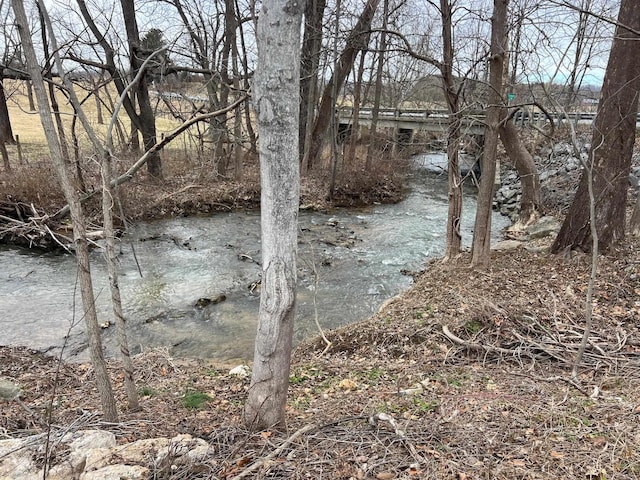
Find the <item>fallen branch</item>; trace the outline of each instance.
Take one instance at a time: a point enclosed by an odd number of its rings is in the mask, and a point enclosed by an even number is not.
[[[269,462],[279,455],[298,438],[308,432],[322,427],[316,424],[309,424],[297,430],[272,452],[268,455],[260,459],[252,464],[236,476],[231,479],[233,480],[240,480]]]
[[[494,352],[501,353],[507,355],[513,355],[514,351],[509,349],[488,345],[484,345],[477,343],[466,341],[458,337],[452,333],[446,325],[442,325],[442,330],[445,336],[453,342],[457,344],[474,350],[488,352]]]

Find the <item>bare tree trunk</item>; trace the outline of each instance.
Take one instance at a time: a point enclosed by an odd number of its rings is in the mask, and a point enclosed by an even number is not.
[[[242,133],[242,105],[238,105],[234,111],[234,128],[233,132],[234,140],[233,144],[234,148],[234,160],[235,166],[234,177],[236,181],[242,180],[243,156]],[[232,42],[232,57],[233,79],[233,84],[236,94],[240,91],[239,70],[239,54],[236,41]]]
[[[461,134],[461,116],[459,110],[459,94],[456,88],[453,72],[454,47],[453,42],[453,21],[451,4],[449,0],[441,0],[441,6],[443,45],[443,61],[440,66],[445,96],[450,115],[447,137],[448,174],[448,211],[446,239],[445,259],[450,259],[461,253],[461,246],[462,182],[459,161],[459,149]]]
[[[245,120],[245,126],[250,145],[249,150],[252,153],[257,153],[257,139],[254,131],[252,118],[251,117],[251,111],[250,102],[245,102],[243,108]],[[247,52],[245,41],[243,23],[239,22],[238,27],[242,54],[241,58],[244,75],[243,86],[246,91],[250,90],[249,76],[249,72]],[[235,4],[236,8],[236,12],[239,12],[238,1],[236,0]]]
[[[479,188],[472,249],[472,266],[487,266],[490,261],[491,219],[496,169],[496,159],[498,139],[498,130],[501,117],[504,66],[506,54],[506,41],[507,37],[506,26],[509,0],[494,0],[494,5],[492,21],[490,71],[490,85],[489,104],[486,115],[485,140],[483,153],[481,161],[481,179]]]
[[[145,151],[149,151],[157,143],[155,117],[151,104],[149,96],[148,85],[144,74],[140,79],[135,91],[139,109],[139,125],[135,125],[139,128],[143,138],[143,142]],[[140,39],[135,10],[134,0],[120,0],[129,47],[130,62],[133,76],[137,75],[146,56],[142,51],[140,43]],[[162,165],[159,152],[150,157],[147,164],[148,173],[154,177],[162,177]]]
[[[97,118],[97,122],[99,125],[103,125],[104,123],[102,108],[102,102],[100,96],[99,90],[99,86],[94,89],[94,94],[96,105]]]
[[[522,195],[519,222],[525,226],[530,224],[539,218],[541,208],[540,185],[538,172],[532,156],[522,143],[520,139],[517,131],[511,120],[507,118],[506,114],[507,110],[504,108],[504,114],[499,129],[500,138],[506,152],[517,171],[521,181],[522,189]]]
[[[32,112],[36,110],[34,98],[33,93],[32,81],[27,79],[26,84],[27,90],[27,94],[29,106],[29,110]]]
[[[601,252],[605,252],[613,245],[624,238],[628,182],[636,132],[636,118],[638,111],[638,97],[640,89],[640,58],[637,48],[640,37],[636,32],[640,31],[640,10],[634,0],[622,0],[615,34],[605,75],[597,117],[594,122],[588,168],[592,169],[596,227]],[[587,174],[583,171],[577,192],[559,233],[551,249],[553,253],[577,248],[589,253],[592,247],[589,210],[585,208],[589,201],[589,183]]]
[[[369,170],[372,168],[374,152],[377,145],[377,128],[382,92],[383,74],[384,60],[386,48],[386,37],[387,21],[389,5],[389,0],[384,0],[383,5],[383,18],[382,31],[380,34],[376,75],[376,80],[374,92],[374,100],[371,123],[369,144],[368,144],[365,168]]]
[[[13,136],[12,127],[7,105],[5,92],[3,84],[3,67],[0,65],[0,143],[7,144],[11,144],[15,143]]]
[[[365,7],[353,29],[346,40],[346,45],[340,57],[338,70],[333,72],[323,92],[318,112],[313,129],[311,145],[309,151],[309,169],[319,157],[331,118],[331,110],[335,108],[336,100],[332,94],[333,90],[340,91],[349,72],[351,70],[357,54],[368,47],[365,42],[369,37],[372,20],[380,0],[367,0]],[[334,90],[334,83],[338,88]]]
[[[323,33],[323,16],[326,5],[326,0],[310,0],[306,2],[304,18],[304,33],[302,46],[301,71],[301,105],[300,126],[299,131],[302,168],[303,175],[307,171],[309,150],[308,139],[310,140],[312,134],[313,122],[317,100],[318,69]]]
[[[43,79],[33,45],[22,0],[12,0],[12,4],[29,71],[38,103],[40,117],[51,154],[51,158],[57,173],[62,189],[71,208],[71,214],[78,267],[78,273],[82,301],[89,340],[90,353],[95,373],[97,387],[101,398],[104,419],[109,422],[117,422],[118,418],[113,392],[102,350],[102,345],[94,300],[90,269],[89,254],[84,216],[77,191],[72,182],[72,176],[68,171],[62,155],[59,141],[53,123]]]
[[[337,174],[337,169],[339,157],[338,138],[338,121],[336,109],[335,108],[331,110],[331,122],[330,127],[331,143],[330,182],[328,196],[329,200],[333,199]],[[335,15],[335,26],[336,34],[334,38],[333,49],[334,58],[333,69],[334,73],[338,68],[338,37],[337,32],[339,32],[342,4],[341,0],[336,0]],[[332,93],[332,98],[337,98],[338,92],[338,88],[337,84],[333,84],[334,89]]]
[[[55,34],[47,10],[43,6],[41,10],[43,19],[49,34],[54,51],[53,58],[58,72],[67,91],[67,94],[76,114],[74,120],[78,118],[83,126],[87,135],[101,159],[101,169],[103,189],[103,224],[106,243],[105,252],[112,303],[123,364],[124,381],[130,410],[134,411],[139,409],[138,395],[134,380],[134,371],[132,361],[129,353],[126,329],[126,322],[123,312],[117,273],[117,261],[115,251],[115,236],[113,222],[114,191],[111,186],[112,174],[112,161],[111,152],[113,148],[112,135],[112,126],[117,120],[117,111],[115,113],[107,133],[107,149],[103,146],[84,112],[75,92],[73,84],[66,73],[60,57]]]
[[[348,152],[345,156],[345,161],[348,160],[355,164],[356,158],[356,152],[359,130],[359,123],[360,107],[362,99],[362,85],[365,66],[366,50],[362,50],[360,54],[360,60],[357,71],[354,89],[354,95],[351,132]]]
[[[11,169],[8,152],[6,146],[4,142],[0,142],[0,156],[2,156],[3,163],[5,171],[10,171]]]
[[[244,414],[246,424],[252,429],[263,429],[275,426],[284,427],[295,311],[296,287],[297,215],[299,203],[299,130],[300,30],[302,9],[299,3],[292,3],[287,0],[264,0],[257,29],[258,63],[254,80],[254,103],[256,107],[260,137],[262,254],[263,270],[258,329],[255,348],[253,372]]]
[[[123,311],[118,278],[117,265],[117,259],[115,251],[113,216],[113,210],[115,203],[115,194],[110,182],[113,178],[112,167],[112,157],[107,150],[103,155],[101,166],[103,196],[102,200],[103,216],[103,225],[106,242],[105,252],[112,303],[116,326],[119,346],[123,365],[124,384],[130,412],[140,410],[139,399],[134,377],[135,372],[128,345],[126,318]]]
[[[71,160],[64,125],[56,96],[55,88],[52,80],[53,78],[50,60],[51,56],[49,50],[49,45],[47,33],[41,11],[41,5],[37,3],[41,27],[42,45],[45,57],[44,76],[47,80],[46,85],[48,89],[50,103],[58,133],[61,150],[63,157],[67,163]]]
[[[12,127],[9,115],[3,83],[4,73],[4,68],[0,64],[0,155],[2,159],[5,171],[11,170],[11,166],[8,153],[6,146],[7,143],[15,143],[13,136]]]

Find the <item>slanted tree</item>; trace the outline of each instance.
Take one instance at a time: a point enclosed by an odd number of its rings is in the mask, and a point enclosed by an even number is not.
[[[114,112],[114,116],[107,132],[107,148],[102,144],[88,119],[78,98],[70,78],[64,68],[57,42],[56,36],[47,10],[42,3],[40,13],[44,24],[48,31],[53,51],[53,60],[67,96],[75,112],[101,161],[101,170],[103,187],[103,225],[105,236],[105,254],[114,315],[123,364],[124,381],[130,410],[134,411],[139,409],[139,401],[134,379],[134,370],[129,351],[126,330],[126,320],[123,311],[117,272],[117,261],[115,249],[115,238],[113,222],[114,194],[111,184],[112,175],[111,168],[112,159],[111,155],[112,147],[112,127],[118,112]]]
[[[506,108],[502,111],[502,119],[499,126],[499,136],[507,154],[517,171],[521,181],[522,191],[522,196],[520,206],[520,212],[518,222],[523,226],[529,225],[539,218],[540,213],[542,206],[540,191],[540,183],[538,171],[533,158],[531,154],[524,145],[512,120]]]
[[[628,189],[628,181],[636,132],[636,121],[638,110],[638,97],[640,89],[640,53],[638,49],[640,38],[640,11],[635,0],[622,0],[618,16],[618,21],[605,74],[598,111],[593,127],[591,146],[586,168],[591,170],[593,181],[592,187],[595,204],[595,219],[600,251],[605,252],[614,244],[625,237],[625,217]],[[589,211],[585,206],[589,204],[588,172],[584,170],[576,194],[551,251],[556,253],[571,249],[579,249],[586,252],[591,251],[591,223]]]
[[[368,47],[369,33],[374,15],[381,0],[368,0],[358,20],[346,39],[345,46],[340,55],[337,65],[337,70],[333,72],[322,93],[317,115],[313,127],[313,132],[308,150],[308,157],[302,160],[307,163],[307,168],[311,168],[319,158],[327,132],[331,122],[332,111],[335,107],[336,101],[334,97],[334,92],[339,92],[352,68],[358,53]]]
[[[245,422],[251,429],[262,429],[284,425],[285,408],[289,379],[295,309],[296,289],[297,216],[299,203],[299,145],[300,39],[303,4],[286,0],[264,0],[257,28],[258,60],[254,81],[254,104],[256,109],[260,143],[262,258],[262,288],[252,377],[244,413]]]
[[[12,5],[24,51],[26,62],[38,103],[38,109],[53,164],[65,197],[70,207],[81,297],[89,341],[89,350],[95,373],[96,383],[101,400],[104,419],[109,422],[117,422],[118,416],[112,388],[103,354],[100,329],[97,318],[90,268],[88,243],[86,233],[86,223],[77,188],[74,186],[73,177],[63,157],[58,136],[55,129],[40,66],[37,59],[26,14],[22,0],[12,0]]]

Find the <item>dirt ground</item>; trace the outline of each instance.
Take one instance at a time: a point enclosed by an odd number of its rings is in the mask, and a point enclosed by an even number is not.
[[[633,239],[600,260],[594,297],[593,328],[576,379],[571,376],[572,366],[584,329],[585,297],[591,262],[589,255],[550,256],[541,244],[494,254],[490,270],[470,270],[468,254],[449,262],[433,261],[415,281],[415,286],[392,301],[373,318],[326,334],[331,343],[328,349],[320,337],[297,347],[292,368],[286,431],[247,432],[240,419],[249,380],[228,375],[229,366],[210,365],[202,361],[173,359],[164,350],[147,351],[135,358],[142,411],[128,412],[117,360],[110,363],[121,415],[121,424],[102,424],[90,366],[64,363],[24,348],[0,347],[0,375],[13,379],[23,387],[22,401],[35,413],[30,415],[17,403],[1,403],[0,437],[27,435],[43,431],[42,423],[77,428],[99,427],[114,431],[122,443],[142,438],[188,433],[209,441],[212,456],[204,463],[170,471],[154,471],[154,479],[228,479],[242,474],[244,478],[319,479],[640,479],[640,242]]]

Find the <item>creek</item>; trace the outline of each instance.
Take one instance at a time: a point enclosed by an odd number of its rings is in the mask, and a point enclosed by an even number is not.
[[[259,300],[260,258],[260,212],[234,212],[206,217],[184,217],[139,224],[130,229],[119,245],[120,286],[128,325],[130,346],[133,353],[149,347],[167,346],[174,356],[207,358],[219,361],[246,360],[252,358]],[[298,296],[295,335],[297,341],[317,333],[315,317],[324,329],[332,329],[370,316],[388,299],[410,287],[413,278],[405,273],[423,269],[428,258],[443,255],[447,209],[447,175],[437,175],[445,160],[441,153],[417,155],[409,180],[410,193],[401,203],[325,213],[301,211],[299,217]],[[84,362],[88,355],[76,276],[75,259],[71,256],[0,247],[0,343],[4,345],[23,345],[57,354],[65,344],[64,358]],[[106,323],[112,319],[105,263],[100,250],[92,252],[92,272],[99,320]],[[475,188],[466,188],[462,226],[464,245],[470,245],[475,208]],[[115,326],[102,330],[108,356],[117,354]],[[508,223],[508,218],[493,214],[494,238]]]

